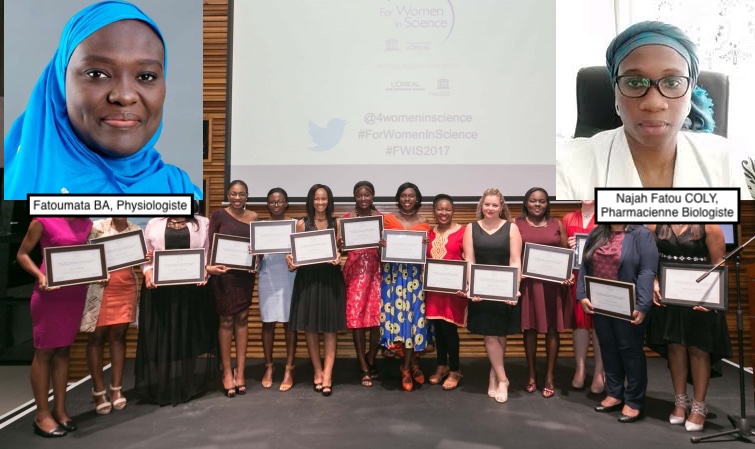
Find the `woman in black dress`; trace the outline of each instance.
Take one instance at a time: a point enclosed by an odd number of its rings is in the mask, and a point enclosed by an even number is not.
[[[246,395],[245,376],[244,370],[248,337],[248,314],[253,294],[255,277],[253,272],[228,268],[223,265],[210,265],[208,260],[207,273],[211,276],[209,282],[219,318],[218,340],[223,374],[222,379],[224,391],[227,397],[232,398],[237,394]],[[258,220],[257,212],[246,210],[248,191],[247,183],[240,180],[235,180],[230,183],[227,193],[229,206],[214,212],[210,218],[208,239],[211,244],[216,233],[249,238],[249,223]],[[236,344],[236,368],[231,370],[231,343],[235,336]]]
[[[336,355],[337,332],[346,329],[345,310],[345,288],[340,265],[340,255],[337,251],[335,261],[297,267],[293,264],[292,255],[287,256],[290,270],[298,270],[294,283],[289,324],[289,328],[294,331],[304,331],[308,350],[314,369],[314,391],[330,397],[332,390],[332,373]],[[309,191],[306,203],[307,216],[297,221],[296,232],[305,232],[329,229],[335,229],[336,221],[333,216],[334,204],[331,189],[325,185],[314,184]],[[320,357],[319,334],[324,334],[324,365]]]
[[[655,285],[655,302],[657,306],[651,315],[647,335],[647,344],[652,349],[668,359],[675,395],[675,407],[669,418],[670,424],[680,425],[685,424],[686,431],[702,431],[707,413],[705,399],[710,377],[721,375],[720,359],[732,356],[731,347],[725,312],[711,311],[701,306],[689,307],[663,304],[657,279]],[[660,262],[692,264],[715,264],[721,261],[725,251],[725,240],[720,227],[716,224],[702,225],[648,225],[649,229],[656,235]],[[691,402],[687,394],[687,381],[691,377],[694,394]]]

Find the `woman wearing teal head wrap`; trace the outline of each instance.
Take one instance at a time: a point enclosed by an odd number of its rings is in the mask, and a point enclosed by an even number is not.
[[[679,28],[661,22],[647,21],[632,25],[613,39],[606,52],[606,63],[614,91],[616,110],[624,126],[599,133],[588,139],[578,138],[557,148],[557,198],[563,200],[593,200],[595,187],[741,187],[732,165],[726,140],[711,133],[715,126],[711,101],[704,89],[696,85],[699,69],[695,45]]]
[[[164,163],[154,146],[161,135],[167,53],[162,36],[156,24],[136,6],[123,1],[105,1],[87,7],[71,18],[64,28],[57,51],[34,87],[25,111],[13,124],[5,139],[5,199],[26,199],[27,193],[191,193],[200,198],[201,192],[182,169]]]

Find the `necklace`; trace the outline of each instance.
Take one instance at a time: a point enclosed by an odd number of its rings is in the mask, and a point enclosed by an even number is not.
[[[399,211],[402,215],[407,216],[415,216],[417,212],[417,210],[413,210],[413,212],[409,213],[404,212],[403,210],[399,208]]]
[[[530,217],[525,217],[526,220],[530,226],[539,228],[540,227],[546,227],[548,223],[547,220],[542,220],[544,221],[540,224],[536,224],[532,222],[529,218]]]
[[[187,220],[186,219],[182,220],[176,220],[172,218],[168,218],[167,226],[173,229],[182,229],[186,227]]]
[[[370,209],[368,214],[366,215],[360,215],[359,211],[355,208],[354,211],[355,211],[355,215],[356,217],[367,216],[372,216],[372,209]]]

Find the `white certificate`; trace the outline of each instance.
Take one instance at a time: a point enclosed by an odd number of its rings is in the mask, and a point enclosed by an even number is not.
[[[383,227],[383,216],[370,216],[368,217],[342,218],[340,221],[341,231],[341,235],[344,241],[343,250],[350,250],[364,248],[378,247],[382,235]]]
[[[590,276],[585,276],[587,294],[595,313],[611,316],[617,318],[628,320],[633,320],[632,312],[634,311],[635,297],[635,284],[624,282],[607,280]]]
[[[337,258],[335,242],[335,231],[332,229],[321,230],[291,234],[289,238],[292,250],[293,262],[296,266],[327,262],[331,262]]]
[[[211,265],[223,265],[231,269],[235,269],[248,270],[252,269],[253,259],[254,256],[249,252],[249,240],[243,237],[220,234],[214,234],[213,241]]]
[[[252,251],[253,254],[291,253],[291,242],[290,237],[295,231],[296,220],[273,220],[275,221],[250,222],[250,236]]]
[[[46,277],[48,286],[55,287],[89,283],[107,279],[107,272],[105,260],[104,245],[99,244],[81,245],[45,248],[44,252]]]
[[[386,244],[381,253],[381,261],[385,262],[406,263],[425,263],[426,257],[426,245],[424,242],[426,235],[426,231],[416,231],[384,230],[383,235]]]
[[[154,251],[154,278],[153,280],[156,285],[174,285],[200,283],[204,281],[204,249],[200,248],[196,249],[170,250]]]
[[[146,262],[145,254],[147,252],[142,230],[136,230],[111,236],[99,238],[91,239],[89,243],[102,243],[105,247],[105,255],[108,271],[114,271],[123,268],[137,265]]]
[[[425,273],[423,285],[425,291],[433,291],[447,293],[453,293],[466,290],[467,276],[467,263],[463,261],[443,260],[427,259],[425,269]]]
[[[728,310],[727,296],[728,292],[728,271],[726,267],[722,267],[714,271],[698,283],[697,280],[713,266],[705,265],[693,265],[666,263],[662,263],[660,267],[661,291],[662,303],[667,304],[680,305],[689,307],[700,306],[715,310]]]
[[[499,301],[517,301],[518,268],[514,267],[492,265],[476,264],[471,265],[470,297],[479,296],[481,299]]]
[[[523,269],[523,276],[541,279],[546,281],[561,282],[570,278],[571,274],[574,255],[574,251],[569,249],[537,244],[525,243],[524,259],[522,263]]]

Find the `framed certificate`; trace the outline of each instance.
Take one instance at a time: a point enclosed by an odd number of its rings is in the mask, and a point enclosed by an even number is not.
[[[477,296],[484,300],[501,301],[509,301],[518,302],[517,294],[518,290],[518,268],[505,266],[477,264],[471,264],[471,275],[469,297]]]
[[[335,233],[334,229],[326,229],[324,230],[313,231],[291,234],[290,237],[291,253],[293,257],[293,264],[298,266],[329,262],[336,260],[337,256]]]
[[[111,236],[92,239],[89,242],[93,244],[103,243],[105,247],[105,257],[108,271],[112,271],[141,264],[147,261],[145,257],[147,250],[142,230],[137,230],[126,232]]]
[[[210,265],[223,265],[230,269],[249,270],[254,269],[253,261],[254,257],[249,251],[249,242],[248,238],[215,233],[213,239]]]
[[[572,274],[573,261],[575,253],[570,249],[538,244],[529,243],[525,243],[524,255],[522,263],[522,275],[547,281],[557,282],[561,282],[570,278]]]
[[[575,233],[574,236],[576,241],[576,245],[574,251],[573,270],[580,270],[583,258],[583,252],[585,243],[589,234],[581,233]]]
[[[100,281],[107,280],[108,276],[104,244],[91,244],[87,245],[80,245],[44,248],[45,273],[48,287],[59,287],[71,285],[84,284]]]
[[[153,281],[156,286],[168,285],[197,284],[205,281],[205,253],[203,248],[196,249],[162,250],[154,252],[154,272]]]
[[[662,303],[689,307],[700,306],[714,310],[728,310],[728,268],[724,266],[716,269],[700,282],[695,281],[713,266],[708,265],[701,265],[670,263],[662,262],[659,268],[659,280],[661,291]]]
[[[423,285],[425,291],[430,291],[454,294],[458,291],[462,291],[466,290],[467,282],[467,261],[427,259],[424,274]]]
[[[426,260],[426,244],[424,243],[427,233],[423,231],[393,230],[383,230],[383,238],[386,243],[381,252],[381,261],[384,262],[424,264]]]
[[[250,242],[252,254],[291,253],[291,243],[290,236],[295,232],[296,220],[256,221],[250,223]]]
[[[631,321],[635,318],[632,315],[635,307],[636,289],[635,284],[631,283],[603,279],[591,276],[585,276],[586,288],[587,295],[593,306],[594,313]]]
[[[383,217],[378,215],[374,216],[349,218],[344,218],[340,219],[340,234],[344,241],[343,250],[349,250],[378,247],[383,231]]]

